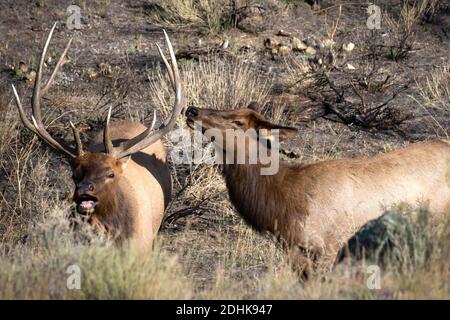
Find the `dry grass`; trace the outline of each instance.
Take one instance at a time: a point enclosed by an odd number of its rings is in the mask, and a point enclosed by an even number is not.
[[[15,136],[14,124],[17,120],[15,116],[11,114],[11,108],[12,104],[9,102],[13,102],[8,95],[4,92],[0,92],[0,123],[8,123],[13,124],[8,126],[4,125],[0,126],[0,155],[3,155],[6,150]]]
[[[243,224],[222,231],[221,237],[211,238],[210,233],[186,228],[175,237],[171,246],[163,245],[169,240],[167,235],[162,235],[150,254],[139,253],[132,247],[115,248],[108,240],[94,237],[87,225],[75,233],[71,229],[66,216],[68,211],[67,204],[61,203],[55,205],[37,222],[26,243],[13,247],[0,246],[0,269],[0,299],[140,299],[250,299],[374,299],[381,298],[408,299],[421,298],[450,299],[450,291],[448,287],[449,271],[449,252],[441,241],[448,241],[448,237],[418,237],[423,240],[417,248],[434,250],[427,261],[412,268],[399,268],[394,264],[388,264],[381,272],[381,289],[371,290],[367,287],[368,276],[366,264],[344,265],[331,272],[319,272],[307,282],[301,282],[285,261],[281,250],[269,239],[255,233]],[[69,275],[67,271],[70,265],[79,265],[81,272],[81,290],[69,290],[66,285]],[[80,232],[86,237],[81,241]]]
[[[157,0],[149,2],[151,9],[148,13],[151,21],[167,28],[175,28],[179,27],[188,28],[198,28],[206,34],[215,34],[221,30],[225,24],[230,23],[230,19],[229,12],[227,8],[229,1],[225,0]]]
[[[386,12],[384,14],[387,28],[392,36],[388,47],[387,58],[397,61],[407,58],[415,43],[415,27],[420,23],[424,21],[431,21],[437,13],[439,5],[438,0],[415,0],[411,1],[405,1],[402,3],[400,11],[398,15],[393,15]]]
[[[101,241],[92,237],[88,230],[79,231],[74,235],[67,218],[67,207],[60,207],[56,206],[46,213],[46,218],[37,224],[26,245],[12,251],[1,248],[2,253],[0,279],[2,286],[0,293],[0,299],[149,299],[168,299],[191,298],[188,280],[181,276],[180,266],[175,256],[167,255],[156,247],[153,253],[144,255],[133,247],[117,249],[107,241]],[[76,264],[81,270],[81,290],[69,290],[67,286],[68,276],[68,267]],[[75,239],[80,238],[80,232],[84,232],[90,239],[91,244],[85,244]]]
[[[2,235],[0,247],[0,299],[120,299],[191,299],[334,299],[427,298],[450,299],[448,257],[437,250],[428,263],[415,268],[396,272],[397,268],[389,266],[381,273],[381,290],[369,290],[366,284],[368,276],[364,265],[356,265],[349,268],[338,268],[331,272],[320,271],[307,282],[301,282],[289,266],[279,245],[268,236],[257,234],[237,218],[226,197],[220,197],[203,202],[205,196],[224,191],[224,184],[214,167],[200,166],[191,171],[186,168],[177,168],[178,190],[184,190],[172,204],[169,213],[195,208],[196,214],[178,229],[171,222],[161,234],[151,253],[137,253],[133,246],[120,248],[112,246],[110,240],[97,237],[87,225],[82,224],[81,229],[72,230],[68,217],[72,209],[66,196],[69,192],[67,168],[45,150],[36,148],[36,139],[26,135],[23,143],[8,145],[7,157],[2,158],[4,176],[7,180],[7,187],[3,189],[0,216]],[[235,100],[228,101],[220,94],[209,96],[206,92],[222,92],[228,81],[254,83],[259,76],[243,66],[237,65],[232,69],[222,70],[225,66],[214,60],[200,63],[201,71],[189,65],[183,66],[183,79],[189,78],[187,89],[191,97],[201,105],[224,109],[229,103],[234,106],[253,100],[264,101],[269,86],[250,87],[241,86],[244,90],[231,95]],[[157,70],[151,79],[152,103],[160,108],[159,113],[167,114],[171,99],[164,82],[168,80]],[[67,289],[68,268],[71,264],[79,266],[81,271],[81,290]],[[312,147],[312,158],[335,157],[338,152],[333,147],[324,149],[325,144]],[[276,120],[282,120],[283,109],[276,109],[271,116]],[[217,69],[230,75],[227,81],[215,76]],[[440,240],[431,238],[425,245],[435,249]],[[304,137],[309,141],[313,137]]]
[[[424,22],[435,22],[436,16],[440,9],[442,4],[440,0],[405,0],[403,10],[405,16],[417,21],[419,19]],[[410,8],[404,8],[409,4]]]
[[[450,89],[449,85],[450,81],[450,77],[449,64],[444,65],[436,68],[430,72],[430,75],[421,80],[416,79],[417,95],[410,95],[410,98],[426,113],[429,124],[430,127],[434,128],[436,136],[441,136],[448,139],[449,137],[448,125],[446,125],[446,120],[450,111]]]
[[[205,59],[202,59],[197,63],[193,61],[188,61],[181,66],[181,75],[184,86],[185,95],[188,99],[187,104],[204,108],[221,109],[233,109],[247,105],[252,101],[257,101],[261,103],[265,103],[271,86],[271,79],[267,79],[263,77],[251,66],[239,60],[224,61],[218,57],[213,56]],[[164,70],[157,69],[154,73],[149,75],[151,82],[150,90],[151,92],[151,104],[160,107],[164,115],[168,115],[172,104],[170,99],[173,95],[170,89],[168,79]]]
[[[248,105],[252,100],[265,104],[271,85],[270,79],[263,78],[260,74],[249,65],[237,60],[224,61],[215,56],[197,63],[190,61],[180,66],[185,95],[188,99],[187,104],[204,108],[221,109],[232,109]],[[174,182],[178,190],[175,203],[171,205],[168,215],[175,213],[174,211],[185,210],[189,208],[195,208],[201,205],[213,210],[224,203],[223,195],[226,191],[224,182],[218,170],[209,165],[199,164],[186,165],[182,164],[173,169]],[[165,119],[170,113],[174,97],[171,91],[168,78],[164,70],[158,68],[149,74],[150,84],[150,104],[158,107],[158,113]],[[167,140],[168,148],[174,152],[178,152],[186,146],[175,145]],[[178,124],[179,128],[187,129],[184,119],[180,117]],[[204,161],[208,158],[205,153]],[[210,197],[214,200],[207,201]]]
[[[421,86],[418,83],[419,94],[421,99],[426,107],[437,109],[441,109],[446,111],[450,111],[450,64],[446,64],[446,65],[436,68],[426,79],[425,83]]]
[[[172,170],[176,196],[167,211],[167,217],[172,217],[163,226],[152,252],[138,253],[132,245],[119,248],[112,246],[110,240],[97,237],[88,226],[83,224],[77,230],[73,230],[68,217],[72,211],[70,197],[72,187],[67,165],[63,159],[45,148],[40,148],[37,139],[19,125],[16,112],[9,106],[10,96],[0,95],[1,126],[0,134],[0,299],[95,299],[121,298],[178,299],[375,299],[450,298],[447,237],[429,237],[416,248],[429,248],[433,253],[427,263],[399,271],[396,265],[387,265],[381,272],[381,290],[370,290],[367,286],[368,275],[364,264],[355,264],[350,267],[343,266],[331,271],[320,270],[307,282],[300,281],[288,264],[282,249],[270,236],[256,233],[242,222],[228,200],[224,183],[217,168],[205,165],[178,165]],[[188,104],[206,108],[223,109],[244,106],[254,100],[265,103],[272,84],[271,79],[264,78],[249,65],[235,60],[229,61],[214,56],[197,62],[179,61]],[[318,129],[315,123],[301,134],[300,157],[296,161],[336,158],[351,152],[363,155],[391,146],[386,142],[377,141],[375,147],[345,126],[327,123]],[[213,34],[224,20],[216,1],[171,0],[157,2],[163,10],[158,13],[160,24],[199,27]],[[173,100],[165,70],[149,70],[149,97],[141,107],[134,104],[120,106],[129,97],[118,94],[118,100],[109,101],[125,113],[149,122],[154,110],[147,110],[149,105],[154,106],[160,120],[168,116]],[[448,66],[440,73],[430,75],[427,85],[422,87],[424,103],[439,109],[448,98]],[[70,93],[60,90],[46,102],[59,111],[66,104],[74,106],[82,100],[78,96],[68,103]],[[69,265],[78,265],[81,270],[81,290],[68,290],[66,284],[68,278],[67,269]],[[304,58],[292,66],[292,78],[311,72],[308,62]],[[283,107],[275,107],[270,115],[274,121],[289,124]],[[126,82],[112,84],[110,95],[127,88]],[[177,126],[186,128],[181,116]],[[168,149],[173,149],[173,145],[167,140]],[[91,95],[82,104],[88,104]],[[427,235],[436,233],[427,229]],[[333,39],[335,32],[329,35]]]

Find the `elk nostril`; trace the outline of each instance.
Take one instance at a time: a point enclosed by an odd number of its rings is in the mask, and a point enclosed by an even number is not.
[[[190,116],[197,116],[198,114],[198,109],[195,107],[192,106],[188,107],[185,113],[185,115],[189,117]]]

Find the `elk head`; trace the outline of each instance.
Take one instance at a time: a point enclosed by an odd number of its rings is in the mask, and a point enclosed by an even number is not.
[[[278,138],[281,141],[297,134],[298,130],[292,127],[282,126],[272,123],[264,118],[258,111],[260,106],[255,102],[251,102],[248,107],[231,110],[202,109],[194,107],[188,107],[185,114],[187,118],[186,122],[190,128],[197,129],[197,123],[200,124],[203,134],[208,138],[213,138],[217,145],[219,141],[224,152],[232,151],[236,152],[240,147],[237,143],[240,134],[246,138],[254,139],[258,142],[265,141],[264,145],[269,146],[273,138],[273,130],[278,130]],[[234,132],[234,139],[233,143],[227,143],[227,132]],[[246,153],[250,142],[246,141]],[[254,134],[248,134],[251,129]]]
[[[75,186],[75,190],[73,198],[77,208],[77,212],[83,215],[93,215],[97,206],[101,206],[105,209],[109,208],[110,195],[114,193],[117,187],[118,182],[125,169],[128,158],[117,159],[107,154],[86,152],[82,155],[78,156],[71,161],[73,176],[72,176]]]
[[[171,64],[166,59],[160,47],[157,45],[160,56],[167,68],[171,84],[176,96],[172,113],[169,119],[157,129],[153,129],[156,121],[154,116],[153,125],[132,139],[122,142],[117,146],[113,146],[109,131],[111,114],[110,108],[105,122],[103,134],[104,153],[94,153],[83,150],[79,132],[71,121],[70,124],[74,137],[76,148],[72,148],[64,142],[54,139],[48,132],[43,123],[40,105],[42,97],[47,93],[57,73],[64,61],[72,40],[70,39],[46,85],[41,87],[42,71],[47,50],[55,28],[55,22],[48,36],[41,54],[31,102],[32,111],[31,122],[27,119],[18,94],[14,86],[12,86],[21,120],[25,126],[51,147],[67,156],[70,160],[75,185],[74,200],[77,206],[77,211],[82,214],[93,214],[99,206],[104,205],[121,176],[132,154],[146,148],[161,138],[173,128],[183,107],[183,99],[179,72],[173,48],[166,32],[164,31],[165,40],[169,51]]]

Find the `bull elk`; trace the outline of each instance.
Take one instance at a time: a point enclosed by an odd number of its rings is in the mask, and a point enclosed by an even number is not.
[[[167,122],[154,130],[155,118],[152,126],[148,128],[138,122],[126,121],[110,123],[111,113],[110,109],[103,129],[96,133],[86,151],[83,148],[78,129],[70,122],[76,146],[74,149],[63,141],[58,141],[51,136],[44,126],[41,111],[41,99],[47,93],[58,71],[63,63],[72,39],[70,39],[45,86],[41,85],[43,67],[47,50],[56,25],[50,31],[42,51],[36,76],[31,101],[32,112],[31,121],[27,118],[16,89],[12,86],[21,120],[26,127],[52,148],[62,153],[69,158],[75,186],[73,199],[78,213],[88,217],[88,221],[114,235],[119,242],[128,239],[136,240],[140,248],[147,248],[152,242],[154,234],[159,230],[165,207],[169,201],[172,186],[170,173],[166,160],[166,151],[160,139],[173,128],[182,109],[184,101],[176,59],[169,37],[164,30],[165,40],[169,51],[171,64],[165,57],[160,47],[157,45],[160,56],[166,66],[172,87],[176,95],[172,113]]]
[[[368,158],[360,158],[323,161],[311,164],[291,165],[280,161],[278,173],[271,175],[260,175],[260,168],[264,165],[259,162],[235,164],[235,157],[228,158],[224,155],[223,173],[231,202],[247,223],[255,229],[262,232],[268,231],[281,239],[288,249],[294,265],[299,271],[307,273],[319,263],[324,262],[329,266],[341,244],[349,238],[356,230],[367,222],[381,215],[385,209],[400,202],[415,204],[419,201],[427,201],[434,218],[438,218],[450,212],[450,140],[435,140],[411,144],[402,149]],[[272,130],[278,129],[280,141],[298,134],[298,129],[273,124],[267,120],[252,105],[246,108],[222,111],[189,107],[186,112],[188,126],[196,128],[195,122],[201,123],[201,129],[208,138],[208,129],[213,129],[223,135],[222,142],[226,139],[225,133],[226,129],[239,130],[257,129],[259,144],[234,145],[230,150],[228,143],[218,147],[225,153],[242,151],[247,154],[257,151],[251,149],[265,144],[260,141],[272,138]]]

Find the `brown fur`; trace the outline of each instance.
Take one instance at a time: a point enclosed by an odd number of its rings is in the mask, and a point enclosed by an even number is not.
[[[170,174],[166,161],[166,153],[160,139],[172,130],[185,103],[175,54],[167,33],[163,30],[171,62],[166,59],[160,47],[158,46],[160,56],[168,71],[171,84],[175,94],[175,99],[171,115],[167,121],[157,129],[153,128],[155,121],[148,130],[143,124],[128,121],[110,125],[112,108],[109,109],[103,132],[98,132],[93,143],[86,153],[83,148],[79,130],[70,122],[75,141],[76,149],[61,141],[57,141],[48,133],[42,120],[41,101],[50,87],[64,61],[72,40],[69,41],[46,85],[41,84],[43,68],[48,47],[56,26],[56,22],[49,33],[40,57],[31,101],[32,121],[27,118],[16,89],[12,87],[20,117],[24,125],[51,147],[70,158],[76,188],[74,195],[78,213],[89,216],[89,220],[96,226],[118,235],[118,240],[129,239],[136,240],[143,249],[152,243],[153,236],[159,228],[165,208],[170,198],[171,184]]]
[[[431,211],[436,218],[450,212],[450,140],[437,140],[412,144],[405,148],[373,157],[324,161],[313,164],[292,166],[280,161],[279,172],[274,175],[260,175],[260,164],[224,164],[223,172],[231,200],[237,210],[252,227],[261,232],[268,231],[280,238],[293,252],[300,248],[303,254],[307,253],[314,257],[320,257],[329,262],[333,260],[337,250],[356,230],[368,221],[381,215],[386,208],[401,202],[406,202],[411,204],[428,203]],[[280,138],[286,138],[294,134],[297,130],[268,123],[264,118],[253,110],[245,108],[231,111],[222,111],[203,109],[187,110],[188,124],[195,120],[202,120],[203,129],[216,128],[222,130],[231,128],[238,129],[257,128],[280,129]],[[241,122],[239,126],[234,123],[237,119]],[[304,263],[311,263],[302,257]]]
[[[94,191],[87,193],[99,199],[91,218],[94,222],[99,223],[108,231],[118,235],[118,240],[131,239],[138,241],[139,245],[144,248],[152,244],[153,236],[159,229],[165,208],[170,198],[171,190],[171,180],[170,173],[166,160],[165,148],[160,140],[139,152],[132,155],[130,160],[117,160],[111,156],[103,153],[103,132],[98,132],[89,148],[89,152],[74,159],[72,165],[75,183],[82,181],[88,181],[95,186]],[[114,146],[143,132],[147,128],[139,123],[127,121],[111,124],[110,130]],[[115,178],[108,178],[107,174],[113,170]],[[79,196],[76,189],[74,199]]]

